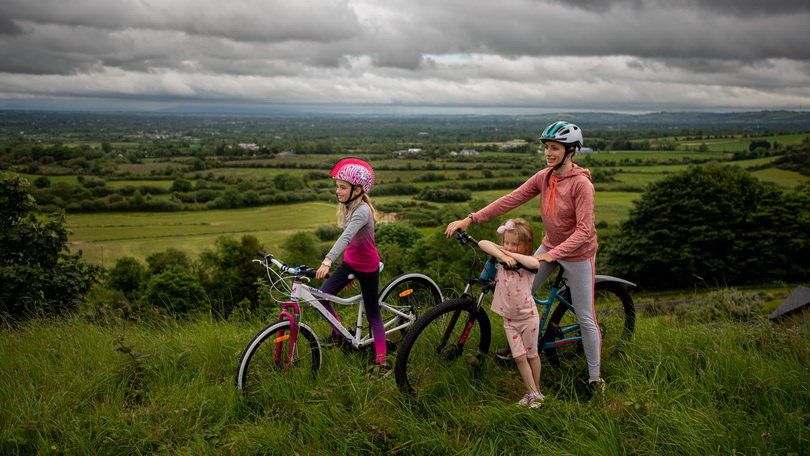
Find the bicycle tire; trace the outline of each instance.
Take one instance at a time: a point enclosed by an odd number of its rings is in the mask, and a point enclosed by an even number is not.
[[[397,385],[403,393],[413,396],[424,397],[436,394],[453,394],[453,379],[469,378],[471,373],[483,360],[489,350],[491,339],[491,327],[489,318],[483,308],[475,313],[475,304],[470,298],[459,298],[443,302],[427,310],[423,316],[413,325],[404,338],[398,352],[395,367],[395,377]],[[473,324],[465,335],[465,329],[469,321]],[[461,359],[471,362],[454,362]]]
[[[392,278],[380,291],[380,302],[384,303],[405,313],[412,315],[414,322],[428,309],[437,305],[443,301],[442,294],[437,284],[427,276],[419,273],[405,273]],[[392,327],[403,323],[403,318],[381,309],[383,320],[387,327]],[[395,345],[401,342],[407,332],[408,328],[404,328],[403,330],[391,333],[387,337],[389,343]]]
[[[596,282],[595,289],[595,306],[597,321],[602,332],[602,358],[608,357],[619,351],[625,343],[631,339],[635,326],[635,308],[632,298],[625,288],[620,283],[608,281]],[[559,302],[549,318],[548,327],[544,332],[542,344],[581,335],[578,329],[573,332],[563,336],[562,331],[571,326],[578,324],[576,315]],[[583,355],[583,349],[581,341],[577,341],[544,350],[548,360],[553,363],[558,363],[561,358],[571,358]],[[571,303],[570,290],[566,289],[563,293],[563,298]]]
[[[274,383],[278,380],[280,375],[294,375],[299,372],[314,376],[319,370],[321,363],[321,351],[319,342],[313,330],[305,324],[300,324],[296,346],[292,360],[288,360],[290,321],[279,321],[266,327],[254,336],[243,351],[240,357],[236,373],[236,387],[245,394],[258,392],[264,389],[272,389]]]

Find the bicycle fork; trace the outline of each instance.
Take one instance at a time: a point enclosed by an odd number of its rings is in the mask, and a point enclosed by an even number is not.
[[[300,308],[297,302],[288,302],[282,304],[282,311],[279,316],[278,321],[282,321],[287,320],[290,324],[290,334],[284,334],[284,331],[279,332],[279,336],[272,341],[275,343],[275,353],[274,362],[277,366],[281,362],[285,345],[283,342],[288,341],[286,357],[285,363],[287,368],[292,367],[293,356],[297,341],[298,331],[299,326]],[[292,312],[289,311],[291,308]]]
[[[469,316],[467,321],[463,323],[465,325],[461,335],[453,350],[450,354],[445,354],[445,357],[454,359],[463,352],[463,348],[474,326],[477,319],[477,314],[481,309],[481,304],[486,294],[486,291],[479,296],[474,308],[470,311]],[[454,312],[446,328],[438,351],[441,352],[450,337],[450,335],[455,327],[461,314],[461,310],[459,310]]]

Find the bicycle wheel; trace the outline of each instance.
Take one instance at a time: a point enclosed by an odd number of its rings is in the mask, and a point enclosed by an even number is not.
[[[414,321],[428,309],[442,302],[442,295],[436,283],[425,275],[417,273],[405,273],[395,277],[384,286],[380,293],[380,302],[404,313],[412,315]],[[384,309],[380,309],[387,331],[406,322],[408,320]],[[387,340],[394,344],[400,343],[408,328],[388,334]]]
[[[455,382],[471,377],[472,372],[482,361],[489,349],[491,337],[490,321],[484,309],[475,312],[475,303],[466,297],[444,302],[428,310],[413,326],[404,338],[398,352],[395,367],[395,376],[397,385],[404,393],[422,397],[438,394],[453,394]]]
[[[635,325],[635,308],[632,298],[623,286],[618,282],[603,281],[595,284],[595,306],[596,316],[602,335],[602,358],[609,356],[619,350],[623,344],[631,338]],[[558,304],[549,320],[549,326],[544,335],[543,343],[558,341],[581,336],[579,328],[569,332],[566,331],[578,324],[577,316],[565,306]],[[546,356],[552,362],[558,362],[560,357],[569,358],[583,354],[581,340],[569,343],[563,343],[553,348],[545,350]],[[571,303],[570,290],[566,288],[562,297]]]
[[[280,321],[268,326],[255,335],[241,354],[236,374],[236,384],[238,389],[245,393],[252,393],[267,389],[272,389],[279,376],[302,375],[312,375],[316,374],[321,364],[321,355],[320,346],[316,336],[310,327],[304,324],[300,324],[296,344],[291,357],[289,352],[291,343],[290,332],[291,325],[289,321]]]

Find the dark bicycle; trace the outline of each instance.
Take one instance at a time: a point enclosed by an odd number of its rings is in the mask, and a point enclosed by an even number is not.
[[[491,325],[488,315],[482,305],[487,294],[494,290],[497,261],[493,256],[484,262],[476,240],[463,230],[458,230],[454,237],[464,246],[468,246],[472,251],[471,272],[465,289],[459,298],[444,301],[425,312],[408,331],[399,348],[395,366],[396,383],[403,392],[421,397],[451,391],[454,379],[470,376],[489,351],[491,342]],[[560,266],[547,300],[534,299],[540,311],[539,346],[551,362],[559,362],[560,358],[582,350],[580,330],[563,270]],[[611,276],[596,275],[595,296],[595,311],[602,335],[602,356],[608,356],[631,338],[635,325],[635,306],[624,285],[636,286],[631,282]],[[472,291],[474,287],[481,287],[477,294]],[[556,301],[556,307],[550,312]]]

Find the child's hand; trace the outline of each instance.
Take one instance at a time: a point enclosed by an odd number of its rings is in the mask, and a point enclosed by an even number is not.
[[[355,288],[356,286],[356,282],[357,281],[353,280],[349,282],[345,288],[349,290],[351,290]]]
[[[507,255],[503,255],[500,259],[500,261],[506,264],[506,266],[510,267],[515,267],[517,263],[516,259],[512,257]]]
[[[316,274],[315,278],[319,280],[325,278],[329,271],[330,267],[322,264],[318,269],[316,272]]]

